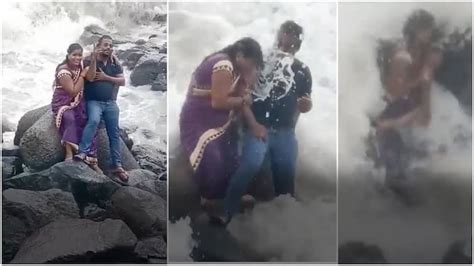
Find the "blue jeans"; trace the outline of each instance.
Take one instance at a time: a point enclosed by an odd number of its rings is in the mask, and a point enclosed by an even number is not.
[[[79,153],[85,153],[87,154],[92,144],[93,138],[98,128],[100,122],[103,118],[105,124],[107,133],[109,140],[112,164],[113,167],[121,167],[120,144],[119,121],[119,108],[115,101],[106,101],[108,102],[90,100],[86,102],[86,106],[88,118],[87,124],[84,129],[79,147]]]
[[[231,178],[224,201],[224,207],[227,214],[231,216],[239,210],[240,202],[241,198],[247,190],[249,184],[260,169],[263,163],[266,153],[269,152],[274,186],[276,196],[284,194],[290,194],[294,197],[294,179],[296,167],[297,151],[297,142],[294,131],[291,127],[286,129],[269,130],[266,142],[259,140],[249,131],[245,134],[240,166]]]

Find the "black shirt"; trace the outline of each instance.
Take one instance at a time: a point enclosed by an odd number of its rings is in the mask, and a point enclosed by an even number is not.
[[[258,84],[253,92],[253,99],[252,109],[257,121],[268,128],[294,128],[299,114],[297,107],[297,99],[306,95],[310,98],[312,83],[312,79],[310,71],[308,67],[292,55],[279,51],[274,51],[268,56],[263,70],[259,77]]]
[[[118,87],[113,83],[109,81],[93,81],[91,82],[86,80],[84,86],[84,95],[86,100],[104,101],[116,100],[118,92]],[[106,74],[112,77],[117,77],[118,75],[123,73],[123,69],[118,62],[112,62],[112,60],[108,60],[105,64],[101,61],[97,60],[96,63],[97,71],[99,72],[102,70]],[[89,57],[84,60],[84,67],[90,66],[91,62],[90,57]]]

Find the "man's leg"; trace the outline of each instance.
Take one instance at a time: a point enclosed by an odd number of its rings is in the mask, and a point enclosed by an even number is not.
[[[247,132],[244,139],[244,144],[240,164],[238,168],[231,178],[224,201],[224,207],[227,215],[231,216],[237,212],[240,204],[241,198],[245,193],[249,184],[259,170],[265,157],[268,147],[268,143],[257,139],[251,132]]]
[[[104,111],[103,116],[109,141],[110,150],[111,154],[112,166],[113,169],[117,169],[122,167],[120,149],[120,144],[119,121],[119,110],[118,105],[114,102],[108,102]]]
[[[275,194],[277,196],[284,194],[289,194],[294,197],[294,180],[296,167],[297,151],[298,150],[296,137],[295,136],[294,129],[284,129],[270,134],[272,134],[270,145],[270,155]]]
[[[103,110],[100,102],[94,101],[86,101],[87,117],[88,115],[87,123],[83,131],[81,139],[79,146],[79,153],[84,155],[88,153],[91,148],[92,143],[98,127],[102,117],[102,112]]]

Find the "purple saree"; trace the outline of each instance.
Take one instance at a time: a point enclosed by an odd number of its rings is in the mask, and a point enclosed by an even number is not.
[[[228,110],[219,110],[212,107],[210,94],[212,73],[219,71],[229,71],[233,76],[233,67],[227,55],[218,53],[208,57],[197,67],[192,76],[192,80],[189,85],[186,99],[183,105],[180,117],[180,140],[185,152],[189,159],[193,170],[193,179],[198,185],[201,196],[207,199],[218,199],[224,197],[231,176],[238,166],[237,135],[236,128],[233,122],[233,112]]]

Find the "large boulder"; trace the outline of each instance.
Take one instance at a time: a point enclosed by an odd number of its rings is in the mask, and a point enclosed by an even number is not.
[[[157,53],[150,53],[152,54],[147,54],[141,57],[137,64],[133,70],[130,76],[131,84],[134,86],[138,86],[152,84],[156,79],[158,75],[163,73],[166,74],[167,64],[167,59],[166,55]]]
[[[61,191],[57,189],[53,189],[45,191],[34,191],[15,189],[9,189],[3,192],[2,203],[2,231],[3,237],[2,241],[3,257],[4,262],[10,261],[18,250],[23,241],[36,230],[54,220],[62,218],[79,218],[79,211],[71,193]]]
[[[88,202],[98,202],[102,200],[108,200],[111,195],[121,186],[104,175],[98,174],[83,163],[79,162],[61,162],[46,170],[40,172],[30,173],[25,173],[3,180],[3,189],[13,188],[20,189],[24,189],[40,191],[55,188],[65,191],[72,192],[80,208],[82,208]]]
[[[162,151],[154,146],[144,144],[146,145],[137,145],[133,146],[131,151],[133,155],[142,169],[148,170],[158,175],[166,173],[167,169],[167,159],[166,152]]]
[[[159,180],[159,176],[150,171],[142,169],[137,169],[135,170],[129,171],[129,185],[155,194],[159,196],[166,201],[167,197],[167,182]]]
[[[167,245],[165,241],[164,241],[162,237],[153,237],[149,238],[146,238],[139,240],[135,248],[135,252],[140,259],[145,262],[153,263],[156,261],[161,261],[166,263],[167,251]]]
[[[47,111],[51,109],[50,105],[46,105],[30,111],[29,111],[22,116],[18,123],[17,128],[15,133],[14,142],[15,145],[19,145],[24,133],[43,116]]]
[[[117,214],[132,230],[138,237],[152,236],[156,236],[164,234],[166,230],[166,225],[167,221],[166,217],[166,202],[158,196],[152,193],[133,187],[121,187],[113,194],[111,199],[113,212]]]
[[[54,123],[53,115],[51,110],[48,110],[42,117],[27,130],[21,138],[20,145],[20,152],[26,166],[35,171],[43,170],[48,168],[64,159],[64,149],[60,142],[60,137]],[[106,169],[109,167],[110,153],[109,143],[105,128],[100,128],[98,134],[98,155],[99,165],[102,169]],[[121,151],[123,167],[127,170],[140,168],[131,154],[124,142],[120,139],[121,145]]]
[[[64,150],[60,142],[60,137],[54,123],[54,117],[51,110],[47,110],[45,114],[28,129],[27,129],[20,141],[20,152],[26,166],[34,170],[41,170],[46,169],[58,162],[62,161],[64,158]]]
[[[8,178],[21,173],[23,172],[22,163],[21,159],[17,157],[9,156],[2,156],[2,177],[3,179]]]
[[[137,238],[123,221],[108,219],[102,222],[96,222],[84,219],[63,219],[51,223],[41,228],[25,241],[12,261],[14,263],[71,263],[106,262],[110,263],[117,262],[130,261],[137,241]]]

